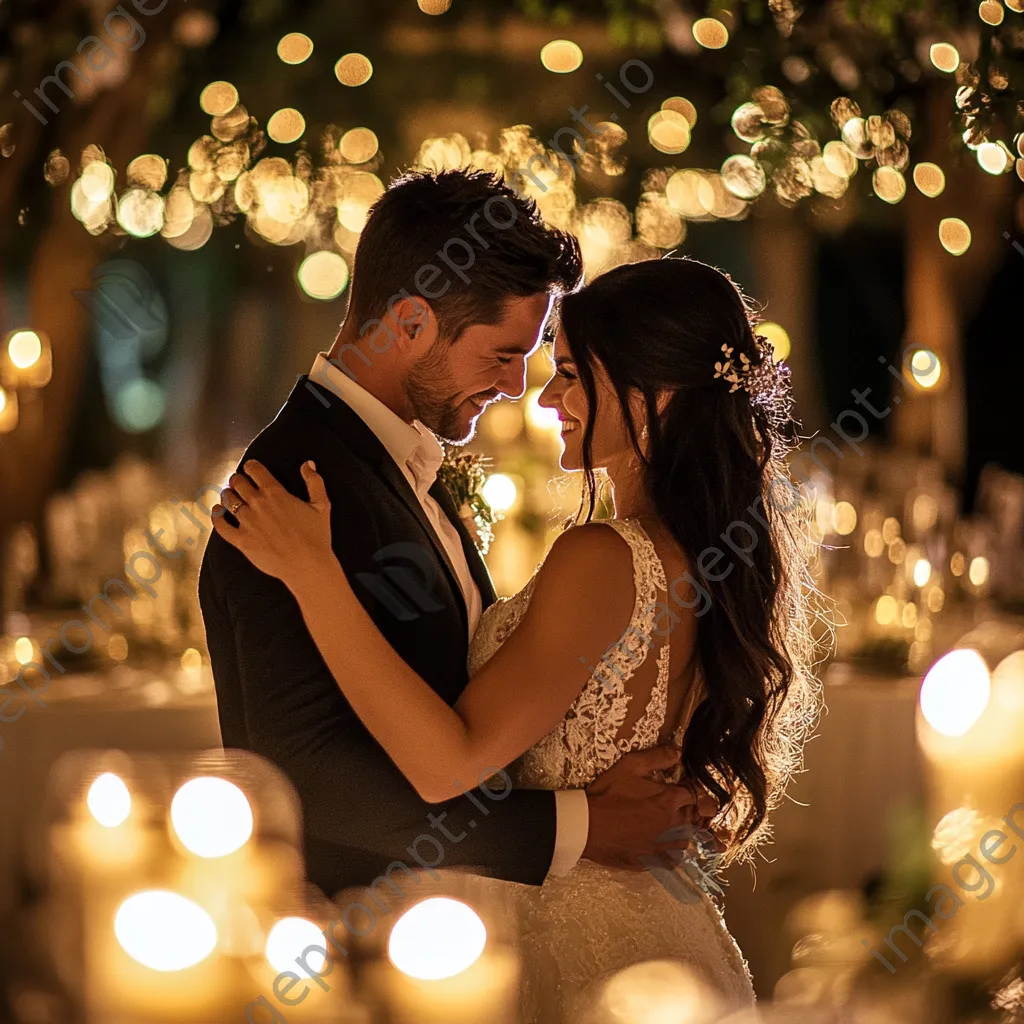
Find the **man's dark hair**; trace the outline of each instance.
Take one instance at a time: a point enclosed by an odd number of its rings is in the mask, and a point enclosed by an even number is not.
[[[534,203],[505,185],[500,177],[484,171],[447,170],[438,172],[410,172],[395,180],[371,209],[356,250],[348,315],[355,318],[360,332],[383,317],[400,297],[423,296],[437,315],[440,335],[453,342],[470,324],[497,324],[508,299],[546,293],[564,294],[578,287],[583,273],[579,243],[573,234],[545,226]]]

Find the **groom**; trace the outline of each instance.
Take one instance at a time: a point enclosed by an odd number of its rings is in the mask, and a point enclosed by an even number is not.
[[[576,238],[544,226],[531,203],[483,172],[412,173],[394,182],[373,208],[358,242],[348,315],[333,346],[298,383],[273,422],[254,440],[242,459],[257,458],[293,493],[306,496],[298,467],[313,459],[331,497],[333,548],[367,611],[395,649],[445,700],[454,705],[467,681],[467,649],[482,612],[496,598],[490,577],[444,486],[435,478],[443,453],[433,434],[455,441],[468,440],[488,402],[524,394],[527,358],[539,342],[554,298],[578,285],[582,268]],[[695,820],[692,794],[649,780],[650,771],[674,764],[677,753],[663,749],[629,754],[585,791],[476,790],[483,780],[457,780],[465,795],[436,806],[424,802],[360,723],[328,671],[285,584],[259,572],[237,550],[215,534],[204,557],[199,590],[217,689],[223,744],[256,752],[283,769],[302,799],[308,875],[329,895],[348,885],[369,885],[403,866],[464,866],[498,878],[536,884],[571,869],[581,856],[613,866],[633,865],[654,851],[663,832]]]

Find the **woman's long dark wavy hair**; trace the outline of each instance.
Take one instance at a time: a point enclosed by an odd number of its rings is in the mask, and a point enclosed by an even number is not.
[[[707,692],[684,733],[683,764],[688,777],[705,785],[723,804],[718,820],[735,836],[729,859],[746,858],[768,833],[767,815],[802,762],[802,747],[817,719],[821,693],[813,673],[816,590],[808,568],[812,548],[806,532],[807,497],[790,484],[785,459],[795,440],[788,372],[775,370],[755,332],[757,317],[750,304],[727,275],[694,259],[669,257],[617,267],[562,300],[560,319],[590,410],[583,437],[584,496],[578,521],[592,519],[598,494],[591,454],[598,398],[594,369],[600,362],[613,385],[657,515],[675,538],[712,601],[698,621],[697,650]],[[761,385],[753,394],[714,374],[727,357],[722,346],[731,347],[733,360],[741,366],[741,353],[763,371]],[[647,439],[643,446],[629,408],[637,392],[645,400]],[[727,556],[700,568],[700,553],[718,548]],[[735,555],[721,535],[731,528],[735,544],[750,551]],[[658,395],[667,392],[668,401],[658,413]]]

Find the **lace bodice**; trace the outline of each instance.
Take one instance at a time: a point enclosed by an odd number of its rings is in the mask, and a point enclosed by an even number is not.
[[[610,868],[583,858],[564,876],[549,875],[542,886],[487,880],[498,900],[503,901],[517,922],[523,967],[520,1018],[525,1024],[559,1024],[584,1019],[593,984],[624,968],[654,960],[676,960],[695,972],[726,1008],[738,1009],[754,1003],[751,979],[742,956],[709,892],[721,890],[693,854],[671,860],[652,858],[645,872]],[[585,686],[559,724],[509,768],[515,784],[526,788],[569,789],[585,787],[629,751],[656,745],[664,728],[669,701],[670,631],[658,617],[667,613],[665,570],[646,531],[634,520],[605,521],[631,548],[635,597],[631,617],[620,638],[592,668]],[[469,672],[474,676],[516,629],[525,614],[535,587],[536,575],[517,595],[496,602],[484,612],[470,647]],[[698,670],[673,733],[678,741],[704,686]],[[678,781],[680,768],[668,780]]]
[[[562,789],[584,787],[614,764],[624,753],[656,745],[666,717],[670,663],[670,641],[655,642],[659,602],[664,601],[667,585],[664,568],[646,531],[636,520],[602,520],[627,542],[632,552],[635,599],[631,617],[619,641],[611,646],[593,668],[586,685],[560,723],[517,761],[512,772],[516,784],[531,788]],[[475,675],[519,625],[528,606],[537,578],[536,574],[515,596],[498,600],[483,613],[469,652],[469,675]],[[642,713],[624,730],[635,696],[628,685],[656,646],[657,675]],[[686,723],[680,721],[676,730],[677,739]]]

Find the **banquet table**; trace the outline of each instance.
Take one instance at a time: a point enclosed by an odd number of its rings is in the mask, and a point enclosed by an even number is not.
[[[825,674],[825,713],[805,753],[805,771],[791,784],[786,800],[773,815],[774,839],[751,868],[741,865],[729,870],[725,904],[726,919],[748,959],[760,994],[768,997],[776,980],[789,968],[794,936],[786,935],[785,922],[792,908],[804,897],[827,889],[859,889],[882,868],[892,845],[891,829],[900,812],[924,802],[924,776],[914,730],[920,677],[889,677],[834,662]],[[0,726],[0,772],[0,921],[25,898],[26,883],[42,883],[45,876],[44,796],[51,768],[66,751],[84,748],[115,748],[131,752],[191,752],[220,747],[215,698],[209,678],[189,692],[183,690],[174,667],[122,668],[115,673],[83,673],[55,682],[45,696],[45,709],[28,702],[22,718]]]

